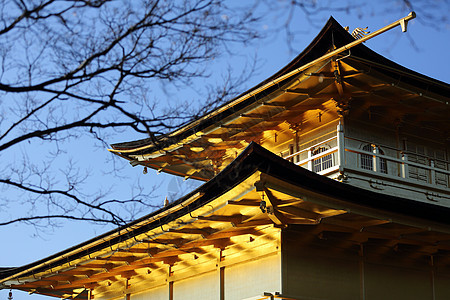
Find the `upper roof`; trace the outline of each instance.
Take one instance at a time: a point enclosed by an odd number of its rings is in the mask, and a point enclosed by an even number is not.
[[[291,116],[287,113],[292,107],[297,113],[301,108],[298,103],[307,103],[302,110],[315,109],[330,99],[367,97],[391,95],[398,99],[397,106],[405,105],[403,100],[408,99],[406,122],[413,106],[418,109],[413,114],[422,114],[421,120],[430,123],[441,121],[437,126],[444,130],[450,129],[449,122],[443,123],[442,119],[450,115],[449,105],[450,85],[408,69],[378,54],[362,44],[352,47],[349,52],[341,53],[332,58],[298,72],[292,72],[300,69],[334,49],[347,45],[355,40],[335,19],[330,18],[326,24],[310,45],[287,65],[271,77],[215,110],[161,138],[157,142],[147,139],[113,144],[111,151],[139,164],[174,174],[204,180],[211,178],[217,171],[217,158],[224,157],[224,150],[234,149],[239,152],[254,139],[256,125],[258,132],[273,128]],[[347,91],[345,95],[331,85],[336,78],[332,62],[338,61],[342,66],[341,78]],[[260,105],[270,105],[271,103],[280,106],[272,110],[262,109]],[[266,114],[264,120],[258,120],[252,116]],[[286,112],[279,112],[282,105]],[[211,151],[205,156],[205,148]],[[436,119],[436,113],[442,117]],[[196,154],[201,149],[202,155]],[[365,96],[360,93],[365,92]]]

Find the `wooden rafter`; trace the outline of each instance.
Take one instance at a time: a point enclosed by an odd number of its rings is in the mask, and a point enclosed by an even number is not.
[[[194,241],[180,247],[180,249],[187,249],[199,247],[210,246],[215,246],[213,247],[222,249],[230,245],[234,245],[234,241],[233,243],[230,238],[226,238],[215,239],[209,240],[211,239],[204,240]]]
[[[240,228],[247,227],[253,227],[260,226],[269,225],[273,224],[271,220],[269,218],[265,218],[263,219],[253,219],[248,221],[246,220],[243,221],[243,223],[237,224],[236,227],[242,227]]]
[[[341,226],[351,228],[357,230],[361,230],[361,229],[384,224],[390,223],[390,221],[388,220],[371,219],[359,220],[351,220],[353,219],[348,220],[337,218],[327,218],[327,219],[323,221],[328,224],[338,225]]]
[[[241,199],[243,200],[234,201],[230,200],[229,202],[228,200],[228,205],[245,206],[255,207],[259,207],[260,205],[259,201],[257,201],[249,199]]]
[[[190,240],[182,238],[166,239],[160,238],[157,238],[153,239],[147,239],[140,241],[143,243],[161,245],[176,245],[185,243],[189,241]]]
[[[96,273],[96,271],[87,269],[83,269],[82,267],[79,268],[65,271],[60,275],[69,276],[75,275],[79,276],[83,276],[88,277]]]
[[[267,214],[270,219],[277,225],[279,225],[286,226],[289,222],[289,221],[282,213],[281,214],[277,208],[277,203],[278,205],[281,201],[275,198],[275,197],[270,190],[265,187],[263,189],[264,192],[263,195],[266,195],[266,200],[268,203],[267,207],[270,209],[270,207],[272,207],[272,211],[268,211]],[[263,200],[265,199],[260,199]]]
[[[138,259],[138,257],[132,256],[108,256],[110,257],[98,258],[97,259],[98,261],[102,261],[102,260],[110,262],[124,262],[128,263],[134,261]],[[123,253],[127,253],[125,252],[120,252]]]
[[[188,234],[189,235],[199,235],[203,237],[204,237],[211,234],[217,231],[209,227],[207,228],[182,228],[171,230],[170,229],[170,233],[176,234],[180,234],[184,235]]]
[[[202,216],[198,216],[197,219],[199,220],[211,222],[216,222],[236,224],[241,223],[243,218],[242,215],[238,214],[240,215],[226,216],[219,216],[215,215],[206,217]]]
[[[293,206],[283,206],[277,205],[276,208],[279,211],[283,213],[287,213],[295,216],[300,217],[307,219],[311,219],[315,221],[316,221],[321,218],[321,214],[313,212]]]
[[[93,269],[104,269],[109,270],[114,268],[118,266],[117,264],[111,263],[101,263],[91,262],[89,263],[88,263],[80,265],[80,267],[84,268]]]

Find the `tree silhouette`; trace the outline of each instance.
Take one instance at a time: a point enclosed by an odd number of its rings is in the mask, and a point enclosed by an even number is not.
[[[225,79],[222,85],[208,89],[208,99],[196,105],[184,105],[180,102],[174,103],[155,95],[157,90],[190,86],[194,80],[208,75],[207,64],[223,53],[230,44],[248,42],[257,36],[251,25],[256,21],[251,12],[230,10],[222,1],[208,0],[150,0],[128,1],[90,0],[66,1],[47,0],[3,1],[0,5],[0,92],[1,96],[0,149],[3,159],[0,166],[0,187],[3,192],[0,201],[3,212],[0,225],[22,222],[45,226],[53,220],[68,219],[123,224],[134,217],[136,208],[152,206],[150,192],[138,187],[130,197],[118,199],[101,190],[87,194],[82,187],[90,179],[88,171],[81,168],[66,155],[72,145],[89,136],[105,145],[105,138],[124,130],[137,132],[153,139],[190,120],[221,103],[233,94],[234,81],[232,77]],[[19,214],[6,214],[7,208],[16,205],[24,207]],[[125,208],[133,212],[126,215]]]

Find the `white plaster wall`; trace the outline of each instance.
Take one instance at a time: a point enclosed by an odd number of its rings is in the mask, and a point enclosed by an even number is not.
[[[276,254],[265,258],[225,268],[225,300],[238,300],[250,298],[257,296],[261,296],[264,292],[281,292],[281,263],[280,254]]]
[[[173,289],[174,293],[173,298],[175,300],[196,300],[200,299],[209,300],[214,300],[219,299],[220,293],[220,276],[218,270],[213,272],[207,273],[202,275],[187,279],[179,281],[175,281]]]
[[[132,294],[131,296],[131,300],[165,300],[169,299],[169,288],[168,284],[163,286],[157,287],[142,293],[136,294]]]

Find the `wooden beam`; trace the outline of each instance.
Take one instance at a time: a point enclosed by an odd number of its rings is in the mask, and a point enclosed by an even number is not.
[[[148,258],[144,258],[144,259],[134,262],[129,265],[123,266],[118,267],[110,271],[117,273],[134,270],[138,269],[142,269],[146,268],[151,269],[157,269],[158,267],[159,266],[154,263],[161,261],[159,260],[158,260],[154,262],[146,262],[142,260],[146,259]]]
[[[327,218],[341,215],[349,213],[347,211],[343,210],[328,209],[328,210],[320,212],[320,218]]]
[[[273,223],[270,219],[266,218],[264,219],[258,219],[256,220],[254,219],[250,221],[245,221],[241,223],[236,225],[236,227],[240,228],[245,227],[252,227],[268,225],[274,224]]]
[[[81,264],[77,267],[92,269],[104,269],[109,270],[117,266],[118,265],[116,265],[112,263],[108,263],[104,262],[106,263],[89,263],[81,265]]]
[[[264,194],[266,195],[266,199],[264,200],[268,202],[267,208],[268,208],[272,207],[272,211],[268,211],[267,214],[270,219],[277,225],[279,225],[286,226],[289,222],[287,218],[281,213],[278,211],[277,206],[281,201],[276,198],[268,188],[264,187],[263,188]]]
[[[123,249],[119,249],[119,252],[124,253],[141,254],[148,254],[149,252],[149,248],[143,248],[131,247],[133,248]]]
[[[251,234],[256,235],[260,235],[258,231],[252,228],[234,228],[236,229],[218,232],[210,235],[205,238],[210,240],[214,239],[217,239],[228,238],[241,235]]]
[[[200,247],[209,246],[213,245],[217,248],[219,248],[225,245],[230,245],[235,244],[228,238],[223,238],[221,239],[215,239],[211,240],[207,239],[203,240],[193,241],[184,245],[180,246],[180,249],[188,249]]]
[[[54,274],[56,275],[47,276],[49,277],[42,278],[39,280],[43,280],[60,281],[72,281],[77,279],[77,277],[71,274],[59,273]]]
[[[167,250],[161,251],[152,255],[151,257],[154,258],[162,258],[167,257],[176,256],[184,254],[186,254],[190,253],[189,251],[185,251],[178,249],[174,249],[172,250]]]
[[[46,296],[56,297],[61,298],[68,294],[72,294],[74,292],[70,289],[66,290],[60,290],[56,291],[48,288],[40,288],[36,289],[35,293]]]
[[[293,206],[277,206],[276,209],[281,212],[291,214],[295,216],[300,217],[307,219],[311,219],[316,220],[320,219],[320,214],[310,211]]]
[[[92,270],[83,270],[81,269],[85,267],[80,265],[77,269],[74,269],[65,271],[61,271],[62,275],[66,275],[69,276],[73,275],[86,276],[88,277],[96,273],[96,271]]]
[[[299,204],[306,202],[304,200],[300,199],[293,199],[291,200],[282,200],[281,203],[278,204],[278,208],[279,207],[291,206]]]
[[[341,232],[347,232],[352,233],[356,231],[354,228],[351,228],[342,226],[327,224],[323,222],[315,226],[302,226],[296,227],[296,230],[300,232],[307,233],[314,235],[317,235],[324,231]]]
[[[279,107],[279,108],[286,109],[286,107],[287,103],[283,102],[269,101],[271,102],[265,102],[261,104],[264,106]]]
[[[85,286],[83,285],[89,284],[102,282],[113,281],[113,282],[118,280],[114,277],[116,276],[112,276],[107,272],[105,272],[103,276],[97,276],[94,278],[89,278],[77,280],[69,284],[65,284],[54,286],[54,290],[68,289],[81,288]]]
[[[403,225],[392,223],[381,227],[373,226],[375,227],[366,228],[365,230],[376,233],[378,233],[398,238],[406,237],[407,235],[426,232],[429,230],[426,228],[420,228]]]
[[[257,119],[263,121],[269,118],[267,114],[255,113],[244,113],[246,114],[241,114],[240,117],[246,118]]]
[[[120,274],[121,278],[128,279],[129,279],[134,276],[138,275],[138,273],[133,270],[129,270],[131,271],[125,271],[121,273]]]
[[[199,220],[212,222],[231,223],[236,225],[237,224],[242,222],[242,215],[224,216],[213,215],[213,216],[206,217],[202,216],[198,216],[197,219]]]
[[[225,124],[220,126],[220,128],[233,129],[243,129],[248,127],[252,124],[246,123],[231,123],[229,124]]]
[[[11,284],[10,287],[14,289],[31,289],[41,287],[49,287],[56,286],[58,283],[58,281],[48,280],[37,280],[37,281],[14,284]]]
[[[370,219],[359,220],[353,219],[348,220],[336,218],[327,218],[323,220],[323,222],[329,224],[342,226],[355,229],[356,230],[361,230],[362,228],[366,228],[379,225],[391,223],[392,222],[388,220]]]
[[[96,258],[97,261],[101,261],[118,262],[124,262],[128,263],[136,260],[140,258],[133,256],[110,256],[108,257],[100,258]],[[124,253],[126,252],[122,252],[120,253]]]
[[[320,220],[316,219],[303,218],[293,217],[289,217],[289,221],[288,219],[289,224],[293,224],[308,225],[315,225],[320,223]]]
[[[230,200],[226,203],[229,205],[244,206],[259,207],[260,205],[260,201],[243,199],[243,200],[236,201]]]
[[[170,233],[181,234],[197,235],[204,236],[209,235],[217,231],[209,227],[207,228],[182,228],[171,230],[170,229]]]
[[[187,242],[191,241],[190,240],[182,238],[167,239],[157,238],[155,239],[149,239],[143,240],[140,242],[149,244],[166,245],[176,245],[181,244]]]
[[[301,95],[304,95],[309,97],[310,93],[310,90],[308,89],[294,88],[296,89],[286,89],[285,92],[286,93]]]
[[[344,84],[342,78],[341,70],[339,61],[332,60],[332,66],[334,69],[333,75],[335,80],[335,85],[338,91],[339,97],[340,98],[338,102],[340,102],[345,99],[344,94]]]

